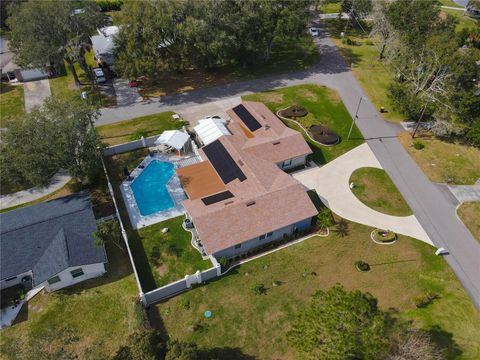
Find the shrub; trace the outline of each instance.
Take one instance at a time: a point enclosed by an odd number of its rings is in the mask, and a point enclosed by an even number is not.
[[[344,37],[343,39],[342,37],[342,43],[347,45],[351,45],[352,46],[356,44],[354,40],[353,40],[348,37]]]
[[[137,129],[134,133],[130,135],[130,140],[133,141],[141,139],[142,135],[144,137],[147,137],[148,133],[147,130],[143,129]]]
[[[372,41],[368,39],[368,40],[365,41],[365,44],[370,46],[374,45]]]
[[[190,300],[185,298],[183,298],[180,303],[181,307],[186,310],[189,310],[191,306]]]
[[[370,266],[367,262],[360,260],[358,261],[356,261],[355,264],[356,267],[359,271],[366,272],[370,270]]]
[[[118,11],[121,10],[121,6],[122,6],[124,1],[122,0],[95,0],[96,3],[100,8],[102,12],[114,11]]]
[[[260,283],[259,283],[252,285],[252,290],[255,295],[259,295],[266,294],[267,290],[264,284]]]
[[[423,143],[417,140],[413,142],[413,146],[416,150],[420,150],[424,148],[426,146]]]
[[[430,292],[422,296],[421,296],[414,298],[414,302],[416,307],[419,308],[424,308],[431,304],[435,299],[439,298],[439,295],[435,293],[430,293]]]
[[[224,256],[223,256],[219,259],[219,263],[222,267],[226,267],[228,265],[228,261],[226,257]]]

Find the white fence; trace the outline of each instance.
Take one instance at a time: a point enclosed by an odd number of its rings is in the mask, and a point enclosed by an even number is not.
[[[166,299],[188,290],[193,286],[191,285],[200,284],[217,277],[221,275],[221,267],[214,257],[210,255],[210,260],[212,261],[213,267],[203,271],[198,271],[194,274],[185,276],[185,278],[153,290],[141,295],[141,299],[144,306],[149,306],[155,303]]]
[[[130,151],[142,148],[155,146],[155,142],[159,136],[159,135],[149,137],[117,145],[114,145],[103,149],[103,156],[110,156]]]

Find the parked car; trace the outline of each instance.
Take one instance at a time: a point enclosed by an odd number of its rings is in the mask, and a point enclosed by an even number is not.
[[[131,80],[133,81],[129,81],[128,86],[134,88],[139,86],[139,82],[135,80]]]
[[[94,68],[92,70],[96,83],[104,83],[107,81],[103,69],[99,68]]]
[[[320,36],[319,35],[319,29],[317,28],[312,27],[308,29],[310,30],[309,31],[311,35],[311,36],[316,37]]]

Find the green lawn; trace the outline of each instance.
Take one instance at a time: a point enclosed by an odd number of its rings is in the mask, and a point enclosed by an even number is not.
[[[144,292],[152,290],[169,282],[181,279],[187,274],[192,274],[198,270],[206,269],[212,266],[209,261],[203,261],[200,255],[190,244],[191,235],[181,228],[182,217],[177,218],[137,230],[132,229],[119,188],[121,183],[124,179],[123,172],[124,165],[131,171],[149,154],[146,148],[105,158],[105,162],[119,208],[122,219],[127,231],[129,242],[142,286]],[[160,230],[167,226],[171,231],[166,234],[161,234]],[[152,259],[152,252],[157,254]],[[158,249],[153,251],[155,245]]]
[[[480,202],[468,202],[460,205],[460,206],[457,210],[457,214],[471,232],[474,237],[480,242]]]
[[[406,132],[399,135],[399,140],[411,156],[431,181],[443,183],[447,182],[455,184],[462,184],[466,185],[473,184],[480,178],[480,150],[472,146],[463,145],[459,143],[443,141],[432,137],[418,138],[417,141],[421,142],[425,147],[419,151],[415,149],[410,135]]]
[[[349,114],[338,95],[335,91],[322,86],[312,85],[301,85],[284,88],[243,96],[243,100],[258,101],[263,102],[274,112],[292,105],[298,105],[303,107],[310,112],[306,117],[297,119],[303,126],[307,128],[312,125],[321,123],[326,125],[337,133],[341,138],[341,142],[336,145],[327,147],[316,144],[306,137],[303,131],[297,126],[291,122],[286,122],[286,125],[301,132],[305,137],[313,152],[313,160],[318,164],[323,164],[330,161],[364,142],[363,138],[356,125],[352,131],[351,140],[347,140],[348,133],[352,120]]]
[[[474,28],[480,26],[480,22],[468,16],[462,11],[450,9],[442,9],[442,13],[453,15],[458,21],[458,23],[455,28],[456,32],[458,32],[465,28]],[[458,4],[457,7],[459,7]]]
[[[379,299],[379,305],[386,310],[393,307],[398,310],[401,318],[414,320],[416,325],[430,331],[441,345],[447,347],[451,358],[476,359],[480,357],[480,315],[443,258],[434,255],[434,247],[401,235],[395,244],[387,246],[376,245],[370,239],[371,228],[349,222],[349,235],[343,238],[333,231],[328,238],[316,237],[245,264],[231,271],[228,275],[157,305],[167,331],[172,338],[195,342],[204,347],[226,347],[237,348],[246,354],[264,359],[278,359],[297,358],[286,342],[285,335],[296,312],[310,301],[310,297],[315,290],[328,288],[339,282],[350,290],[357,289],[370,292]],[[436,292],[440,297],[432,304],[420,310],[415,307],[413,298],[424,295],[428,292]],[[354,262],[360,259],[368,261],[372,269],[369,273],[359,273],[354,266]],[[266,295],[253,295],[252,287],[260,282],[268,288]],[[207,320],[203,315],[206,310],[212,311],[213,317]],[[273,281],[280,281],[282,285],[274,287]]]
[[[180,121],[172,120],[173,112],[164,112],[162,113],[154,114],[112,124],[99,126],[97,129],[102,139],[106,144],[111,145],[119,144],[139,139],[142,135],[146,137],[160,134],[164,131],[170,129],[179,129],[187,123]]]
[[[387,89],[389,85],[393,80],[392,73],[387,64],[379,60],[379,51],[375,43],[368,39],[369,29],[365,24],[366,33],[361,29],[349,27],[346,33],[349,38],[356,44],[352,45],[343,44],[341,40],[340,34],[345,31],[345,20],[337,19],[330,19],[323,21],[332,39],[344,58],[348,65],[350,65],[353,73],[370,99],[377,109],[383,106],[387,111],[381,115],[383,118],[390,121],[404,121],[404,116],[395,110],[392,103],[387,96]]]
[[[85,72],[80,67],[78,63],[74,64],[78,76],[82,85],[79,88],[75,86],[75,83],[69,67],[67,63],[65,63],[65,74],[49,79],[52,96],[65,99],[79,98],[82,91],[87,91],[88,99],[93,106],[105,107],[115,105],[115,99],[108,96],[93,88],[92,85],[92,81],[86,77]],[[93,51],[86,53],[86,61],[95,67],[96,63],[93,60]]]
[[[444,6],[448,6],[460,8],[462,7],[456,3],[452,0],[440,0],[441,5]]]
[[[2,359],[22,360],[27,359],[71,359],[75,358],[106,359],[111,358],[116,352],[141,325],[135,303],[138,292],[127,254],[113,246],[107,248],[108,262],[106,276],[90,280],[69,288],[52,293],[44,294],[40,293],[23,308],[18,318],[19,322],[11,328],[3,329],[0,339]]]
[[[142,242],[157,287],[162,286],[174,281],[182,279],[185,275],[194,273],[198,270],[205,270],[213,266],[210,260],[202,260],[200,253],[191,246],[191,233],[186,231],[181,227],[185,216],[180,216],[154,225],[143,228],[138,231],[139,238]],[[168,232],[164,234],[160,230],[164,228],[169,228]]]
[[[405,216],[412,215],[412,212],[400,193],[385,171],[383,169],[371,168],[361,168],[353,172],[349,181],[354,183],[354,187],[352,191],[358,199],[371,208],[378,211],[389,215],[400,216]]]
[[[24,102],[24,94],[23,85],[12,85],[6,84],[2,82],[0,85],[0,127],[6,127],[9,121],[14,121],[20,117],[25,113]]]
[[[321,13],[329,14],[332,13],[340,13],[341,11],[341,4],[340,0],[336,2],[329,2],[322,5],[319,9]]]

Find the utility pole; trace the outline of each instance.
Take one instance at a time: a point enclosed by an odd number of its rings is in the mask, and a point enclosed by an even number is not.
[[[348,135],[347,140],[349,140],[351,135],[352,130],[355,123],[356,119],[358,119],[358,114],[361,103],[363,98],[361,96],[359,100],[359,101],[354,118],[353,117],[352,122]]]
[[[423,108],[420,116],[418,120],[413,133],[412,134],[412,139],[414,139],[416,133],[419,127],[421,121],[423,117],[427,104],[425,104]]]

